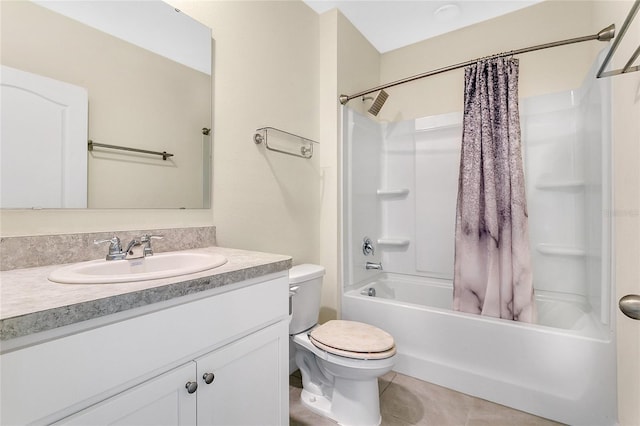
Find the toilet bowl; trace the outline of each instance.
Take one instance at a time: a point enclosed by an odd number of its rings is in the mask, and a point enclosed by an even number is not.
[[[290,326],[291,342],[295,349],[295,362],[301,373],[303,386],[301,397],[302,403],[312,411],[334,420],[341,425],[379,425],[381,421],[379,403],[378,378],[391,370],[394,364],[396,349],[392,336],[377,327],[353,321],[332,320],[322,325],[317,324],[320,305],[320,295],[324,268],[317,265],[305,264],[292,267],[289,273],[292,311]]]

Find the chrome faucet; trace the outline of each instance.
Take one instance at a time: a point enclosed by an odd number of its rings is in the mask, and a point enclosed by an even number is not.
[[[123,251],[120,239],[114,235],[113,238],[105,240],[94,240],[94,244],[110,243],[109,250],[105,260],[112,260],[135,259],[154,255],[151,245],[151,239],[162,239],[164,236],[145,234],[139,238],[135,238],[129,242],[126,248]]]
[[[381,262],[379,263],[369,262],[368,260],[365,265],[365,269],[370,270],[383,270],[383,268]]]
[[[136,259],[145,257],[142,240],[135,238],[130,241],[125,250],[125,259]]]
[[[164,236],[158,235],[143,234],[139,239],[135,238],[129,243],[125,252],[127,259],[135,259],[154,255],[151,245],[151,239],[162,239]]]

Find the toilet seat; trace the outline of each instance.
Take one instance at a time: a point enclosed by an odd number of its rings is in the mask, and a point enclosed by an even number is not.
[[[335,320],[331,320],[324,324],[313,329],[309,334],[309,338],[312,344],[320,349],[332,354],[349,358],[362,359],[372,359],[370,360],[389,358],[396,353],[395,343],[392,336],[388,333],[378,328],[371,325],[353,321]]]

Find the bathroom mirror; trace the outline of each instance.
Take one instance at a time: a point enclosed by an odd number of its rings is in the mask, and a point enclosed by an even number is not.
[[[1,208],[210,208],[211,172],[212,39],[210,29],[162,1],[49,1],[9,1],[1,3],[2,123],[2,196],[0,202]],[[48,87],[41,93],[30,89],[31,80]],[[50,83],[63,93],[61,103],[49,90]],[[8,103],[15,94],[19,107]],[[46,195],[44,199],[34,198],[39,191]],[[11,74],[19,83],[7,82]],[[123,150],[102,145],[128,148]],[[32,97],[38,106],[31,105]]]

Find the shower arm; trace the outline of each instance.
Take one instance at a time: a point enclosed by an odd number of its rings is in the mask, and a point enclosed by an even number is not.
[[[532,46],[475,59],[422,73],[356,93],[352,95],[339,95],[339,101],[343,106],[352,99],[376,92],[381,90],[399,85],[435,75],[465,67],[474,64],[483,59],[511,56],[554,47],[595,40],[607,42],[615,37],[615,25],[611,24],[596,34]]]

